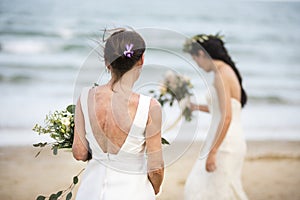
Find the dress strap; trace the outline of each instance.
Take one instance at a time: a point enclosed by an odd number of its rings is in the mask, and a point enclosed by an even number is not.
[[[88,108],[88,99],[89,89],[91,88],[85,87],[87,88],[83,88],[83,90],[82,90],[80,98],[82,111],[84,116],[85,126],[86,131],[87,133],[91,131],[90,121],[89,117]]]
[[[80,98],[82,110],[84,118],[86,135],[85,136],[87,140],[89,143],[89,147],[91,148],[92,152],[99,152],[95,154],[103,153],[103,152],[95,138],[92,130],[89,116],[88,105],[88,100],[89,92],[90,88],[88,87],[84,88],[83,87]]]
[[[150,97],[140,94],[139,104],[138,105],[135,117],[128,135],[130,138],[135,139],[133,138],[145,139],[145,137],[144,133],[148,119],[149,109],[150,107],[151,97]]]
[[[151,99],[151,97],[145,96],[141,94],[140,95],[139,102],[134,120],[131,127],[127,137],[125,141],[120,150],[121,153],[125,152],[136,153],[140,153],[142,152],[144,148],[144,144],[146,139],[145,134],[145,129],[147,124],[150,105]]]
[[[141,127],[145,127],[148,120],[148,117],[150,105],[151,97],[150,97],[140,94],[140,98],[136,114],[135,118],[134,125]]]

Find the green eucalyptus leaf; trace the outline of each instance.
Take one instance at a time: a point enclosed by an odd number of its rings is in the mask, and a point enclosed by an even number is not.
[[[63,192],[64,191],[60,191],[56,193],[57,198],[61,196]]]
[[[37,143],[32,145],[35,147],[39,147],[40,145],[40,143]]]
[[[55,194],[51,194],[49,198],[49,200],[57,200],[57,195]]]
[[[73,178],[73,184],[77,184],[78,182],[78,178],[79,177],[75,176]]]
[[[73,114],[75,113],[75,108],[76,106],[72,104],[73,105],[69,105],[66,110],[70,113]]]
[[[58,148],[56,147],[58,146],[54,146],[53,149],[53,154],[56,155],[57,155]]]
[[[41,195],[37,197],[36,200],[45,200],[46,198],[47,197]]]
[[[162,137],[161,139],[161,143],[164,144],[170,145],[170,144],[166,139]]]
[[[66,197],[66,200],[70,200],[72,197],[72,192],[69,192]]]

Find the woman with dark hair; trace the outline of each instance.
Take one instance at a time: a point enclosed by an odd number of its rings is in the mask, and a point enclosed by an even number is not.
[[[192,104],[192,111],[199,111],[210,112],[212,115],[212,122],[208,134],[208,139],[204,146],[204,150],[208,143],[209,148],[208,155],[204,155],[204,159],[200,156],[189,175],[185,185],[185,200],[243,200],[248,199],[242,187],[241,176],[243,163],[246,152],[246,144],[242,130],[240,118],[240,114],[242,107],[244,107],[247,101],[247,96],[242,85],[242,77],[228,53],[220,36],[218,35],[208,35],[203,34],[194,36],[192,39],[187,40],[184,46],[184,51],[189,53],[200,68],[208,72],[214,72],[214,82],[210,89],[210,93],[208,101],[208,106]]]
[[[119,199],[142,200],[154,200],[156,195],[159,191],[163,179],[164,171],[164,166],[162,157],[161,136],[161,107],[157,100],[150,97],[132,92],[132,87],[139,77],[143,65],[144,59],[145,43],[142,37],[136,32],[122,29],[114,32],[105,42],[104,51],[104,58],[106,66],[113,76],[107,84],[91,88],[85,88],[82,92],[76,106],[75,117],[75,127],[74,140],[72,149],[73,155],[76,159],[84,161],[89,160],[79,188],[76,197],[77,200],[115,200]]]

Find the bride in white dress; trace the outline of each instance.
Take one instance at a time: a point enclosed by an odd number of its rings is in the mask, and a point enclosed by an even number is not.
[[[155,195],[159,192],[164,173],[161,143],[161,108],[159,103],[150,97],[132,92],[132,88],[140,74],[144,59],[145,43],[141,36],[135,32],[122,29],[112,34],[107,40],[104,49],[104,57],[106,65],[111,72],[112,77],[108,84],[91,88],[86,88],[83,90],[76,106],[75,119],[75,127],[74,140],[72,149],[74,157],[78,160],[88,161],[88,163],[80,183],[76,198],[78,200],[118,200],[122,199],[127,200],[155,200]]]
[[[214,72],[214,84],[210,88],[210,94],[208,97],[208,106],[192,104],[192,110],[198,110],[212,113],[212,124],[208,133],[208,138],[200,154],[199,158],[194,165],[186,181],[184,195],[184,200],[246,200],[247,198],[242,186],[241,177],[243,163],[246,152],[246,144],[241,126],[240,115],[242,107],[246,104],[247,98],[246,94],[242,86],[242,79],[234,63],[229,56],[222,40],[219,36],[207,35],[202,34],[195,36],[186,42],[183,50],[191,54],[197,65],[207,72]]]

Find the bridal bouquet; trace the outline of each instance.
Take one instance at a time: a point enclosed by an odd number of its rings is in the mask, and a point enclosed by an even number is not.
[[[186,121],[191,121],[192,119],[192,111],[190,108],[191,105],[190,98],[192,95],[191,91],[190,91],[193,87],[190,80],[187,76],[176,74],[172,71],[169,71],[164,75],[164,79],[160,88],[160,93],[158,94],[154,94],[154,97],[158,99],[158,100],[161,104],[163,107],[167,102],[171,106],[173,106],[175,100],[177,100],[179,104],[181,111],[181,115],[179,117],[184,116]],[[151,90],[150,93],[155,93],[155,91]]]
[[[55,140],[55,142],[49,143],[45,142],[41,142],[36,144],[33,144],[34,147],[43,147],[47,145],[51,145],[51,149],[53,150],[53,154],[56,155],[58,149],[68,148],[72,148],[73,139],[74,133],[74,123],[75,105],[69,105],[65,110],[57,111],[57,110],[52,113],[49,113],[46,117],[44,121],[46,125],[43,126],[36,124],[33,129],[33,131],[37,132],[40,136],[40,134],[49,134],[50,137]],[[41,151],[39,151],[36,156],[38,156]]]

